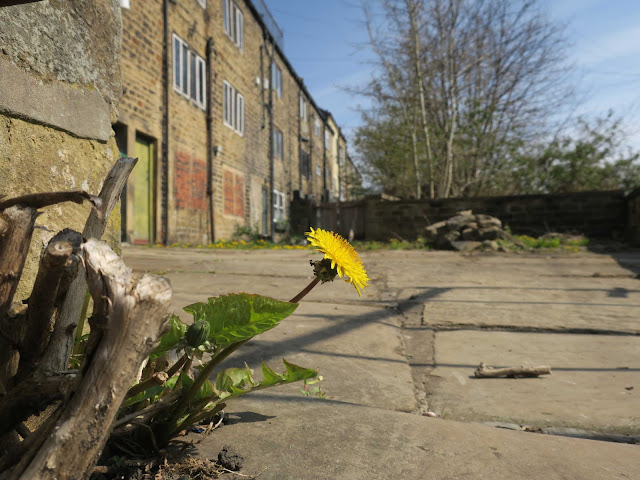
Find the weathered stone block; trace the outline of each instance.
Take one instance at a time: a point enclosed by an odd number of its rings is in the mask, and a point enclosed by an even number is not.
[[[478,234],[481,239],[486,240],[495,240],[501,238],[502,231],[499,227],[494,226],[490,227],[484,228],[478,230]]]
[[[470,241],[479,240],[480,236],[478,232],[478,224],[474,223],[471,223],[461,230],[461,236],[463,240]]]

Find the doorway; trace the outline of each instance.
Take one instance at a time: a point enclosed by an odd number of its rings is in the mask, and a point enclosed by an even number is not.
[[[153,139],[140,134],[136,134],[135,156],[139,159],[131,174],[131,180],[133,193],[129,199],[133,216],[132,228],[130,231],[130,241],[135,244],[142,244],[147,245],[153,243],[154,237],[154,173],[155,143]]]

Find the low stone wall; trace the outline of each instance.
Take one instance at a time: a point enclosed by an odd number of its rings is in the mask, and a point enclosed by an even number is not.
[[[428,201],[387,201],[375,198],[365,199],[365,236],[367,240],[383,240],[396,237],[412,239],[422,235],[426,226],[446,219],[463,210],[471,210],[475,213],[487,214],[498,218],[516,234],[524,234],[538,236],[547,232],[580,233],[592,238],[613,238],[622,239],[627,221],[627,199],[623,191],[606,191],[602,192],[583,192],[558,195],[531,195],[496,197],[482,197],[463,199],[458,198]]]
[[[582,192],[554,195],[531,195],[411,201],[393,201],[377,197],[368,197],[361,201],[314,206],[302,200],[294,201],[291,209],[292,231],[301,233],[310,226],[326,228],[357,239],[386,241],[392,238],[401,238],[409,240],[424,236],[425,227],[450,218],[460,211],[467,210],[496,217],[515,234],[538,236],[551,232],[582,234],[591,238],[623,240],[640,243],[640,189],[627,196],[622,190]]]

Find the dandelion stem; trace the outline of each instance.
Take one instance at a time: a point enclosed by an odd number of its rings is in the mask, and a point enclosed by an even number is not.
[[[293,298],[288,302],[292,303],[297,303],[303,298],[317,285],[320,280],[320,278],[316,277],[310,283],[307,287],[306,287]]]

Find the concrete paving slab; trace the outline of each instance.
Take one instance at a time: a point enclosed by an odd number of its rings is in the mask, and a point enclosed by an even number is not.
[[[241,366],[245,361],[259,373],[260,360],[264,360],[277,371],[283,370],[281,358],[306,367],[319,369],[324,379],[319,385],[328,398],[346,402],[400,411],[413,411],[417,407],[410,369],[401,350],[400,330],[394,312],[376,308],[347,305],[332,306],[303,301],[292,316],[282,321],[279,326],[250,341],[222,366]],[[301,397],[301,383],[278,387],[278,391]],[[262,378],[257,372],[256,377]]]
[[[199,453],[208,458],[216,458],[223,445],[229,445],[246,459],[242,474],[259,475],[260,480],[431,480],[476,479],[509,480],[524,478],[531,480],[576,480],[631,479],[640,477],[640,449],[636,446],[511,431],[474,424],[468,424],[323,400],[257,393],[253,397],[249,396],[239,399],[228,408],[232,423],[213,433],[198,445]],[[191,439],[197,441],[201,437],[192,434]]]
[[[292,298],[313,279],[312,270],[308,261],[320,259],[321,255],[310,250],[224,250],[168,248],[129,248],[123,248],[123,257],[126,263],[136,274],[151,273],[160,274],[170,279],[172,284],[180,288],[174,288],[173,308],[178,309],[187,304],[197,301],[202,301],[208,297],[235,292],[257,293],[285,300]],[[354,287],[337,278],[334,282],[319,285],[305,298],[312,301],[341,302],[360,304],[376,302],[379,297],[380,285],[372,281],[365,294],[359,298]],[[370,275],[375,274],[369,270]]]
[[[619,336],[467,331],[436,332],[435,339],[435,368],[431,373],[432,379],[429,403],[433,411],[446,418],[468,421],[498,421],[544,427],[570,427],[607,433],[640,435],[640,336]],[[472,374],[481,361],[492,367],[550,365],[554,373],[539,378],[517,379],[476,379]]]
[[[524,300],[517,302],[492,302],[484,300],[472,301],[449,301],[434,299],[424,305],[423,314],[423,324],[437,328],[507,328],[537,330],[613,332],[640,334],[640,319],[637,314],[638,309],[627,305],[618,305],[541,302]]]

